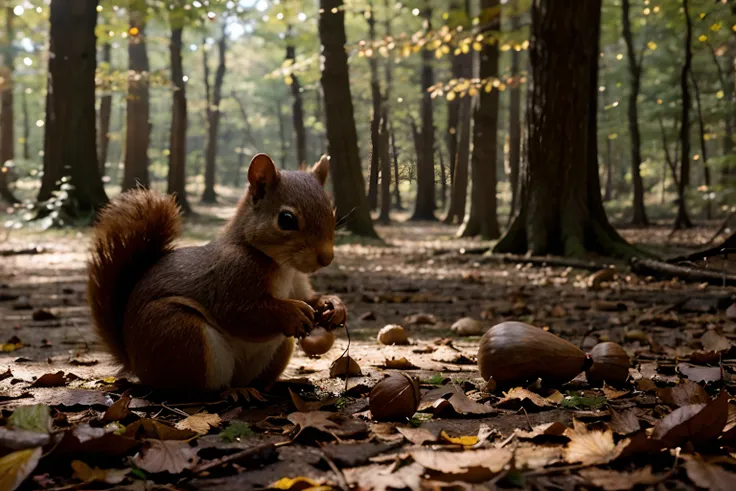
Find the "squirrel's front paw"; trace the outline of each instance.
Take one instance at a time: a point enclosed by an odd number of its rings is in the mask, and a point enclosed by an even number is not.
[[[328,330],[333,330],[344,325],[347,320],[348,315],[346,307],[340,298],[334,295],[324,295],[319,298],[316,304],[316,308],[318,312],[318,321],[317,323]]]
[[[312,329],[314,322],[314,311],[309,305],[302,301],[289,299],[284,301],[288,310],[288,314],[282,328],[282,333],[288,337],[295,337],[300,338],[306,336]]]

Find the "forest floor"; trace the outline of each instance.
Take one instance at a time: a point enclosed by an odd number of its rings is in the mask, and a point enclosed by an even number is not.
[[[378,229],[386,243],[357,244],[340,237],[334,263],[313,277],[318,291],[340,295],[349,310],[350,355],[361,367],[362,375],[343,380],[330,378],[330,365],[349,347],[345,330],[340,330],[334,347],[322,357],[308,358],[298,347],[283,380],[261,401],[250,393],[215,395],[205,400],[167,399],[117,375],[117,369],[95,340],[89,321],[85,295],[85,260],[88,232],[12,232],[0,245],[0,251],[40,248],[0,258],[0,449],[17,451],[0,459],[0,490],[29,475],[19,489],[294,489],[495,489],[628,489],[637,484],[650,489],[736,489],[736,407],[718,392],[735,388],[730,380],[736,368],[732,343],[736,336],[735,289],[637,277],[618,264],[619,275],[600,284],[589,281],[592,270],[502,262],[470,251],[487,244],[453,238],[455,228],[437,224],[398,223]],[[489,393],[476,365],[480,336],[460,337],[449,327],[466,315],[480,321],[483,330],[509,319],[544,327],[588,352],[602,341],[620,342],[632,360],[628,382],[619,388],[590,386],[584,374],[567,383],[527,391],[522,388]],[[393,371],[410,375],[420,382],[421,400],[417,413],[409,420],[381,424],[370,417],[368,393],[377,382]],[[701,249],[718,224],[669,235],[669,226],[621,230],[625,238],[666,256]],[[198,243],[212,236],[232,211],[231,205],[200,209],[200,216],[187,222],[185,242]],[[375,337],[386,324],[402,324],[411,339],[409,346],[382,346]]]

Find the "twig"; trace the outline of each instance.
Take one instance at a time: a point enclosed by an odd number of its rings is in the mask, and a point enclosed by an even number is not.
[[[320,453],[322,457],[331,469],[335,475],[338,481],[340,488],[344,491],[348,491],[350,488],[345,477],[343,472],[339,469],[332,459],[325,453],[323,449],[320,449]]]
[[[530,432],[534,430],[532,423],[526,410],[523,406],[521,408],[523,411],[525,415]]]
[[[181,416],[185,417],[185,418],[190,416],[189,414],[177,408],[174,408],[170,407],[163,403],[161,403],[162,408],[166,409],[172,412]]]
[[[191,475],[183,478],[180,482],[186,481],[191,479],[196,475],[214,468],[239,460],[275,450],[275,445],[271,443],[261,444],[212,461],[194,468]]]

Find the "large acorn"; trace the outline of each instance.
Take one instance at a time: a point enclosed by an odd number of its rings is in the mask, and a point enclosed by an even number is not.
[[[613,386],[620,386],[625,383],[629,375],[630,359],[628,355],[619,344],[612,342],[603,342],[595,346],[589,353],[593,363],[586,370],[586,376],[590,384],[595,385],[599,385],[603,382]]]
[[[543,329],[519,322],[509,321],[497,325],[488,330],[481,338],[477,359],[482,377],[486,380],[493,379],[499,387],[507,387],[535,381],[538,377],[546,384],[555,384],[568,382],[586,369],[586,354],[574,345]]]
[[[376,420],[389,421],[404,420],[413,416],[418,408],[421,397],[418,385],[414,379],[408,375],[401,373],[395,373],[377,383],[370,392],[369,401],[371,414]]]
[[[315,327],[309,334],[309,335],[299,340],[299,344],[306,354],[311,355],[321,355],[326,353],[330,350],[334,343],[335,337],[333,333],[321,327]]]

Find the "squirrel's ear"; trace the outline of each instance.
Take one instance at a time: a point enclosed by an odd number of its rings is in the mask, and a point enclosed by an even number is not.
[[[329,170],[329,158],[327,155],[323,155],[320,160],[312,167],[311,172],[317,179],[323,187],[325,184],[328,176]]]
[[[251,192],[256,200],[258,200],[264,197],[268,189],[273,187],[279,182],[280,176],[272,159],[267,154],[261,153],[254,156],[250,164],[248,171],[248,176]]]

